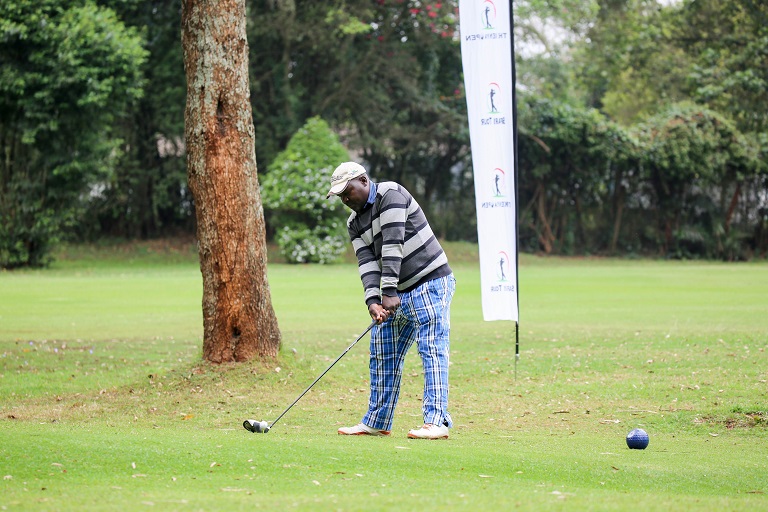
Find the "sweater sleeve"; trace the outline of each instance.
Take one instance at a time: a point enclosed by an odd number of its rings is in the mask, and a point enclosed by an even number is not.
[[[362,238],[361,232],[355,227],[355,223],[352,220],[348,225],[348,231],[356,257],[358,261],[358,267],[361,280],[364,290],[365,303],[369,306],[374,303],[381,303],[381,291],[380,287],[381,277],[381,271],[378,260],[372,249]]]
[[[381,290],[383,295],[396,297],[403,257],[407,214],[407,209],[409,205],[409,198],[407,198],[397,190],[389,190],[382,197],[380,208],[380,215],[382,242],[381,275]]]

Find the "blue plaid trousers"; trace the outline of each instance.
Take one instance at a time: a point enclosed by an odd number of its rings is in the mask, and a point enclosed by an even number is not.
[[[425,423],[452,426],[452,421],[447,409],[448,403],[450,305],[455,289],[455,277],[451,275],[431,280],[408,292],[400,293],[401,305],[396,314],[372,330],[370,346],[370,384],[371,388],[368,411],[361,422],[377,430],[391,430],[400,390],[402,371],[407,351],[416,341],[423,366],[425,379],[422,410]]]

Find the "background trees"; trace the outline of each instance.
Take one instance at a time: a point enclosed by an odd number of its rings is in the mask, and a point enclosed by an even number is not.
[[[525,179],[520,179],[520,246],[530,251],[542,251],[548,254],[569,254],[597,252],[615,252],[621,242],[623,252],[639,249],[632,246],[632,233],[623,225],[626,214],[627,196],[638,186],[639,158],[638,143],[630,132],[605,117],[596,110],[577,107],[561,102],[525,97],[519,106],[519,168],[528,170]]]
[[[768,197],[766,105],[768,6],[756,0],[687,0],[660,3],[655,0],[532,0],[515,3],[520,143],[521,241],[526,250],[553,253],[648,254],[669,256],[743,258],[768,251]],[[71,48],[77,39],[33,23],[37,12],[57,21],[72,2],[48,0],[41,2],[5,2],[1,36],[3,142],[27,131],[14,119],[36,120],[36,142],[50,149],[28,158],[3,160],[3,208],[9,208],[11,194],[26,194],[14,212],[2,215],[2,247],[44,247],[58,235],[90,239],[107,236],[151,237],[194,232],[194,205],[187,186],[183,132],[184,79],[181,58],[179,5],[171,0],[80,0],[73,5],[83,12],[115,13],[93,33],[113,33],[132,42],[122,46],[122,61],[99,59],[83,50],[89,72],[116,80],[101,82],[116,93],[107,100],[78,107],[75,88],[60,86],[58,96],[36,96],[35,81],[15,79],[27,57],[37,52],[41,59],[29,61],[50,86],[56,76],[78,77],[75,71],[52,67],[60,55],[42,53],[41,47]],[[363,160],[375,179],[396,179],[406,184],[430,215],[441,238],[474,240],[476,235],[473,190],[457,24],[457,1],[373,0],[247,0],[251,98],[260,175],[268,177],[276,158],[307,120],[317,116],[328,124],[355,159]],[[41,179],[24,178],[11,186],[10,160],[47,179],[41,195]],[[64,130],[46,125],[47,120],[82,114],[80,123]],[[680,151],[672,166],[659,134],[667,133]],[[721,127],[709,133],[698,120],[705,118],[728,130],[729,144]],[[13,256],[20,264],[45,262],[46,248],[35,259]],[[9,220],[23,217],[32,220],[10,232]],[[735,158],[730,164],[714,165],[725,153]],[[69,172],[53,172],[64,161]],[[675,215],[665,204],[684,208]],[[6,156],[14,145],[2,142]],[[702,142],[721,136],[721,143]],[[271,234],[282,226],[268,225]]]
[[[181,20],[181,4],[176,0],[106,0],[102,2],[116,11],[124,23],[142,34],[142,43],[148,55],[140,69],[144,82],[144,94],[127,114],[115,127],[122,139],[121,155],[111,179],[105,183],[103,192],[91,202],[86,225],[88,229],[81,236],[92,238],[107,236],[131,238],[144,238],[194,232],[192,197],[187,184],[186,159],[184,141],[184,109],[186,88],[183,65],[180,24]]]
[[[656,226],[656,241],[662,253],[688,257],[696,255],[734,259],[743,257],[741,244],[750,234],[744,229],[750,225],[750,211],[758,206],[740,197],[743,186],[754,177],[759,163],[755,149],[730,121],[717,113],[692,104],[673,105],[651,119],[640,129],[644,150],[644,187],[647,192]]]
[[[765,234],[768,227],[768,175],[766,171],[766,73],[768,4],[751,0],[684,1],[664,7],[652,0],[601,0],[597,21],[579,48],[580,80],[591,93],[588,101],[644,139],[641,179],[633,196],[643,210],[659,221],[653,234],[649,228],[637,231],[641,247],[663,255],[720,257],[731,259],[766,253]]]
[[[59,0],[22,0],[0,3],[0,183],[0,267],[44,264],[50,256],[50,247],[63,233],[75,229],[91,197],[98,196],[106,183],[114,176],[121,154],[120,132],[114,125],[121,123],[142,93],[144,84],[140,69],[147,56],[137,31],[126,27],[112,10],[87,1],[64,2]]]

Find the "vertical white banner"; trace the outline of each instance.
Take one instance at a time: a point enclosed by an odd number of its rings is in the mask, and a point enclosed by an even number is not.
[[[514,142],[514,120],[513,37],[511,23],[510,0],[459,0],[461,47],[473,166],[477,215],[483,317],[485,321],[502,320],[518,321],[516,193]]]

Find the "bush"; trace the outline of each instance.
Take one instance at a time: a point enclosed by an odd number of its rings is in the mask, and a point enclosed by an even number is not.
[[[277,241],[281,253],[289,263],[316,263],[325,264],[335,262],[344,251],[347,241],[346,232],[343,222],[338,221],[325,225],[317,225],[313,229],[301,224],[284,226],[278,230]]]
[[[58,222],[52,210],[36,211],[34,217],[28,216],[20,220],[8,217],[0,216],[0,268],[11,269],[25,266],[38,267],[46,266],[52,261],[51,248],[59,242],[58,233]]]
[[[276,234],[277,242],[283,256],[291,263],[330,263],[338,260],[344,251],[348,237],[344,220],[346,216],[342,203],[335,199],[330,200],[325,197],[330,184],[330,178],[336,166],[349,159],[349,155],[325,121],[316,117],[310,119],[290,140],[285,150],[278,155],[261,182],[261,193],[263,204],[268,216],[268,225]]]

